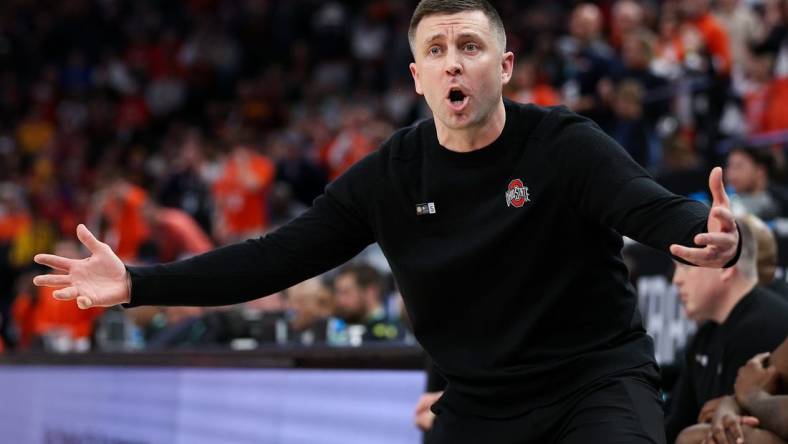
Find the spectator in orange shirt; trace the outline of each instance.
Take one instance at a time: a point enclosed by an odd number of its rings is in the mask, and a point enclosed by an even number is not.
[[[788,78],[774,78],[774,65],[775,55],[768,47],[754,48],[748,68],[748,73],[752,86],[751,91],[745,93],[744,100],[745,114],[750,134],[783,130],[788,129],[788,115],[785,111],[785,105],[788,101]]]
[[[60,351],[72,350],[80,344],[83,348],[89,344],[92,334],[94,321],[104,312],[104,308],[92,308],[88,310],[82,310],[72,304],[63,304],[53,297],[52,293],[56,288],[37,287],[31,289],[28,295],[22,294],[16,300],[13,308],[14,318],[18,324],[21,335],[20,345],[27,347],[39,343],[48,348],[53,346],[52,340],[59,340],[62,348]],[[77,241],[69,240],[64,240],[57,243],[55,247],[56,254],[69,258],[80,258]],[[66,274],[61,272],[57,274]]]
[[[373,122],[370,110],[362,106],[354,106],[345,110],[342,117],[342,130],[327,147],[322,156],[324,163],[328,166],[330,180],[335,179],[351,166],[374,150],[375,146],[364,130]]]
[[[108,230],[104,237],[108,242],[116,250],[119,257],[125,260],[132,260],[137,258],[140,247],[150,238],[150,228],[143,215],[143,207],[149,199],[145,190],[122,179],[117,179],[98,197],[100,214],[109,225]]]
[[[705,49],[711,57],[714,72],[726,77],[730,72],[732,62],[730,45],[727,33],[723,27],[711,13],[710,8],[710,0],[684,0],[680,4],[686,18],[683,24],[684,32],[688,32],[692,29],[698,33],[701,39],[700,48],[693,48],[693,44],[688,44],[685,38],[682,52],[685,56],[691,51],[697,49],[701,50]]]
[[[17,240],[23,233],[28,232],[32,222],[30,214],[24,203],[21,189],[11,184],[0,184],[0,338],[9,348],[13,348],[16,342],[11,332],[9,321],[11,317],[11,307],[15,296],[14,283],[19,267],[13,253],[15,249]]]
[[[223,244],[262,234],[268,228],[269,220],[267,205],[269,192],[274,181],[276,171],[274,163],[267,157],[254,151],[250,146],[238,145],[229,154],[222,164],[220,177],[213,185],[218,220],[214,227],[216,238]]]

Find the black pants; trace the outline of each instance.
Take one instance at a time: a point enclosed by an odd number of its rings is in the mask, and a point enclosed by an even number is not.
[[[653,376],[654,369],[646,373],[636,372],[605,378],[594,383],[565,399],[514,418],[496,419],[465,416],[438,402],[433,409],[437,416],[426,443],[431,444],[510,444],[539,443],[573,444],[586,443],[613,443],[630,444],[637,443],[662,444],[666,442],[661,401],[657,387],[657,380]]]

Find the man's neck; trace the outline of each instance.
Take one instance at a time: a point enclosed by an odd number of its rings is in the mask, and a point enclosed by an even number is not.
[[[750,293],[757,283],[757,280],[753,279],[739,279],[733,284],[725,296],[721,299],[719,308],[713,319],[719,324],[723,324],[728,318],[730,314],[738,303],[748,294]]]
[[[495,141],[501,134],[505,125],[506,119],[506,112],[502,99],[496,108],[484,122],[467,128],[457,129],[452,129],[445,126],[437,119],[435,119],[436,130],[439,143],[444,147],[452,151],[459,152],[468,152],[477,150],[486,147]]]

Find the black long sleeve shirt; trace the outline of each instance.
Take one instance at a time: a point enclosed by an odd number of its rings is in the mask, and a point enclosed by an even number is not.
[[[686,350],[684,368],[674,391],[674,396],[671,405],[671,412],[666,421],[666,431],[669,444],[673,443],[680,432],[685,428],[697,423],[698,415],[705,402],[718,397],[733,394],[735,382],[739,368],[757,354],[774,351],[788,335],[788,304],[779,296],[763,288],[756,287],[737,303],[722,325],[712,321],[706,323],[698,330]]]
[[[562,108],[544,108],[505,102],[506,122],[501,136],[488,147],[467,153],[452,152],[439,144],[433,119],[396,132],[382,147],[335,180],[303,215],[264,237],[229,246],[180,262],[141,268],[129,267],[133,288],[131,305],[225,305],[272,293],[343,263],[372,242],[378,242],[388,260],[405,302],[417,338],[450,384],[441,400],[458,410],[490,417],[515,415],[562,398],[598,378],[654,362],[653,345],[642,326],[633,289],[621,256],[622,234],[665,252],[672,242],[691,246],[693,237],[706,229],[708,207],[667,192],[592,122]]]

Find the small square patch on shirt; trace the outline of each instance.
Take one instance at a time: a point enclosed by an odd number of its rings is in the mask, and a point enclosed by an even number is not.
[[[436,207],[434,202],[430,202],[428,203],[424,203],[416,205],[416,212],[417,216],[432,214],[436,214]]]

